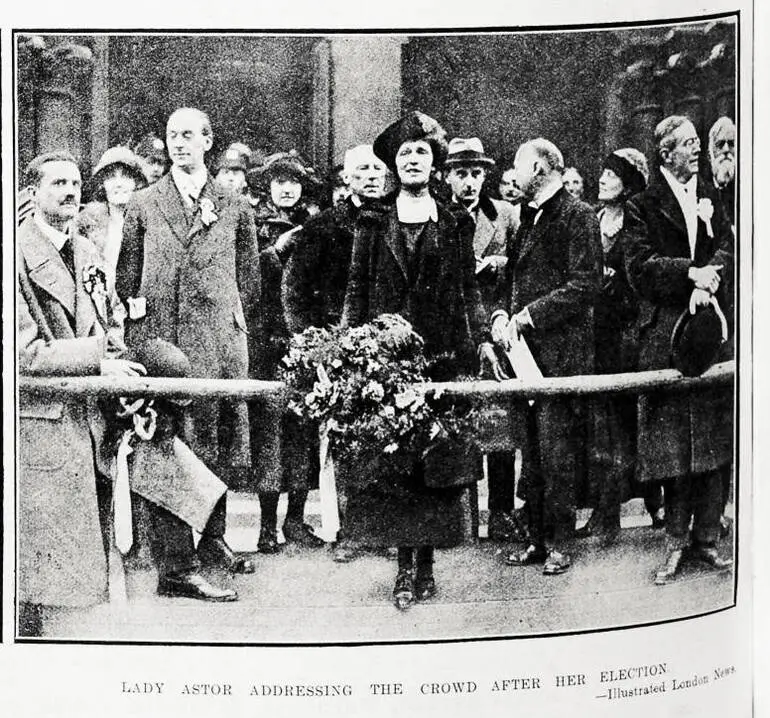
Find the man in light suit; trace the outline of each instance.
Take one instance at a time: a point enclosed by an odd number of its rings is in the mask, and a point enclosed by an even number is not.
[[[19,448],[18,509],[20,636],[39,636],[51,608],[85,608],[107,598],[106,530],[108,522],[110,491],[107,464],[98,450],[106,427],[94,399],[22,394],[19,401]],[[120,358],[123,350],[119,303],[104,283],[97,287],[99,275],[104,278],[100,256],[94,245],[73,230],[80,203],[81,179],[76,160],[68,152],[53,152],[35,157],[26,170],[32,214],[17,231],[18,283],[17,342],[20,375],[41,376],[92,375],[131,376],[143,372],[141,365]]]
[[[149,188],[135,194],[126,214],[122,245],[116,272],[116,292],[127,305],[126,342],[132,348],[157,337],[178,346],[189,358],[193,377],[246,379],[249,367],[248,328],[256,316],[260,293],[260,272],[253,213],[246,200],[219,187],[208,174],[204,160],[214,141],[208,116],[195,108],[182,108],[171,114],[167,124],[166,140],[172,164],[170,172]],[[227,483],[250,466],[248,414],[245,402],[227,399],[217,400],[194,400],[185,416],[182,438],[199,458]],[[225,504],[222,500],[197,547],[203,564],[225,567],[236,573],[251,573],[255,569],[249,560],[235,556],[225,541]]]
[[[627,233],[626,267],[629,280],[640,299],[639,330],[639,371],[671,367],[671,335],[683,311],[695,312],[699,306],[708,306],[714,297],[724,307],[726,289],[732,289],[734,260],[733,232],[711,189],[698,176],[700,141],[694,126],[685,116],[671,116],[661,121],[654,132],[660,160],[658,178],[648,189],[632,198],[627,205]],[[722,508],[722,478],[732,460],[732,388],[717,388],[675,397],[662,391],[639,396],[638,462],[637,473],[640,481],[665,480],[666,522],[669,554],[654,578],[659,586],[675,580],[684,558],[695,558],[718,570],[732,565],[717,552]]]
[[[481,292],[485,315],[487,319],[493,309],[507,261],[507,247],[513,240],[519,225],[517,212],[509,202],[492,199],[483,190],[488,170],[495,165],[494,160],[485,155],[481,141],[476,137],[467,139],[457,138],[450,140],[446,164],[446,181],[451,189],[453,206],[463,213],[467,212],[474,221],[473,249],[476,260],[476,276]],[[515,459],[513,451],[498,451],[487,454],[489,493],[488,537],[497,541],[515,540],[523,537],[523,531],[513,513],[514,503]]]

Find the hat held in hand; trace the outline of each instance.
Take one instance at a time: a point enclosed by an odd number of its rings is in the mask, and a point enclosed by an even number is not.
[[[712,298],[711,303],[704,307],[699,307],[693,315],[686,308],[677,321],[671,336],[671,365],[685,376],[692,377],[701,375],[716,362],[721,346],[727,339],[727,322],[716,299]]]

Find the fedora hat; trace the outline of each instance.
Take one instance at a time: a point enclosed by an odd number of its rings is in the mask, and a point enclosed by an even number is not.
[[[689,309],[685,309],[677,320],[671,335],[671,365],[685,376],[693,377],[702,374],[715,363],[723,343],[727,338],[727,322],[717,302],[713,300],[708,306],[698,308],[694,314],[690,313]]]
[[[387,127],[375,140],[373,146],[374,154],[382,160],[391,171],[396,172],[395,159],[397,152],[403,143],[413,141],[426,141],[431,147],[434,158],[434,168],[442,167],[446,157],[447,149],[446,132],[436,120],[419,111],[412,111]]]
[[[482,143],[478,137],[470,138],[454,138],[449,142],[445,167],[465,165],[481,165],[490,167],[495,165],[495,161],[491,158],[485,155]]]

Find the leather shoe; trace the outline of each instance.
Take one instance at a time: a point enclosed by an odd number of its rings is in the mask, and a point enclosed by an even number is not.
[[[652,528],[656,530],[663,529],[665,526],[665,516],[664,509],[660,508],[653,514],[651,514]]]
[[[325,542],[320,537],[316,536],[311,527],[307,524],[294,519],[285,519],[283,526],[283,532],[286,542],[296,543],[307,548],[317,548],[325,546]]]
[[[525,540],[526,533],[520,525],[515,516],[509,513],[500,511],[491,513],[488,522],[488,538],[493,541],[505,542],[514,541],[521,541]]]
[[[654,581],[654,585],[665,585],[674,581],[683,559],[683,550],[677,549],[670,552],[664,565],[657,570]]]
[[[733,563],[731,559],[724,559],[720,557],[716,548],[712,546],[704,546],[700,545],[691,549],[691,554],[692,558],[697,559],[717,570],[722,570],[730,567]]]
[[[544,564],[543,571],[543,575],[558,575],[567,571],[571,565],[571,557],[568,555],[555,550],[550,550]]]
[[[193,571],[179,575],[165,576],[160,579],[157,591],[160,595],[172,597],[183,597],[214,602],[232,602],[238,600],[238,595],[234,590],[221,588],[215,586],[199,573]]]
[[[728,537],[730,532],[731,525],[731,521],[726,516],[722,515],[720,518],[720,537],[723,539]]]
[[[414,584],[414,593],[417,601],[424,601],[433,597],[436,593],[436,587],[435,580],[432,574],[423,575],[418,572]]]
[[[358,545],[349,539],[343,539],[338,541],[334,548],[332,557],[334,562],[341,563],[348,563],[354,561],[360,555],[360,549]]]
[[[255,566],[251,560],[236,555],[222,537],[212,537],[203,535],[199,541],[197,551],[203,565],[226,569],[232,573],[245,574],[255,573]]]
[[[547,553],[544,547],[532,544],[523,551],[510,553],[505,560],[507,564],[515,566],[520,566],[544,563],[547,557]]]
[[[260,531],[257,547],[259,553],[268,554],[277,554],[280,550],[280,546],[277,539],[277,531],[268,529],[263,527]]]
[[[393,591],[393,597],[394,605],[401,611],[408,610],[415,602],[415,588],[413,575],[411,571],[407,570],[399,570],[395,583]]]

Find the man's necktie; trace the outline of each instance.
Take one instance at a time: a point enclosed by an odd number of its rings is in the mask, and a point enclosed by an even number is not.
[[[60,251],[60,255],[66,267],[74,280],[75,278],[75,272],[74,253],[71,239],[68,238],[64,243]]]

